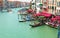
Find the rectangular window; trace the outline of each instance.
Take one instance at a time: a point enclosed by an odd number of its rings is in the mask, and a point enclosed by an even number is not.
[[[38,3],[41,3],[41,0],[37,0],[39,1],[36,0],[37,4]]]
[[[44,0],[45,3],[47,0]]]
[[[57,2],[57,6],[60,6],[60,2]]]
[[[49,2],[47,3],[52,4],[56,4],[57,1],[55,0],[49,0]]]
[[[52,0],[52,4],[54,4],[54,0]]]

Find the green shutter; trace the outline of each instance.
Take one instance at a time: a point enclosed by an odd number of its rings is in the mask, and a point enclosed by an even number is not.
[[[39,6],[43,6],[43,4],[39,4]]]

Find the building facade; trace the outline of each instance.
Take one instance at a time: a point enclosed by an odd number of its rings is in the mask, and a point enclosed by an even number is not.
[[[57,14],[60,15],[60,0],[57,0]]]

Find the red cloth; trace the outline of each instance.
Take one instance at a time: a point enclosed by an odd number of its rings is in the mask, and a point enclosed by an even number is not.
[[[33,14],[34,17],[38,15],[34,14]]]
[[[53,14],[45,13],[47,12],[42,12],[42,15],[48,18]]]
[[[34,11],[32,9],[28,9],[27,12],[30,13]]]
[[[45,12],[39,13],[41,12],[37,13],[36,12],[35,16],[44,16],[48,18],[53,14],[50,14]]]
[[[57,20],[57,22],[58,20],[60,24],[60,20],[59,16],[54,17],[56,18],[51,18],[52,23],[53,22]]]
[[[60,16],[56,16],[58,19]]]
[[[51,18],[51,21],[53,22],[58,19],[54,18]]]
[[[38,13],[35,15],[40,16],[41,16],[41,13]]]
[[[58,19],[56,20],[60,20],[60,16],[59,16],[54,17]]]
[[[41,14],[44,16],[48,18],[52,15],[49,14]]]

